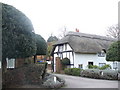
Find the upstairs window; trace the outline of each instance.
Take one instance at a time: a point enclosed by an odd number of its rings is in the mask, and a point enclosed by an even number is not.
[[[106,51],[104,50],[102,50],[102,51],[98,53],[98,57],[105,57],[105,55]]]
[[[58,49],[60,49],[57,51],[62,52],[63,52],[63,45],[60,45]]]

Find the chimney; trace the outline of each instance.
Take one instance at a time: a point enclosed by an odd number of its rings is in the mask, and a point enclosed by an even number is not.
[[[79,29],[76,28],[76,32],[79,32]]]

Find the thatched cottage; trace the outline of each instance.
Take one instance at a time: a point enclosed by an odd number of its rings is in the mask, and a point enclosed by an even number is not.
[[[88,65],[97,65],[101,67],[102,66],[106,64],[110,64],[112,67],[112,69],[116,68],[116,63],[111,62],[107,62],[106,59],[106,51],[111,44],[111,43],[115,42],[115,39],[102,36],[87,34],[76,32],[69,32],[65,37],[60,40],[55,44],[54,43],[52,54],[54,58],[54,72],[56,69],[56,57],[60,57],[60,59],[62,59],[66,57],[70,59],[71,66],[69,67],[73,68],[73,67],[86,69]]]

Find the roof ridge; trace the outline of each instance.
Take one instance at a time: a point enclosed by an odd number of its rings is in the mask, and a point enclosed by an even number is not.
[[[77,32],[73,32],[72,31],[68,32],[69,33],[65,36],[75,36],[88,38],[95,39],[103,40],[110,41],[115,41],[116,39],[104,36],[97,35],[93,34],[89,34]]]

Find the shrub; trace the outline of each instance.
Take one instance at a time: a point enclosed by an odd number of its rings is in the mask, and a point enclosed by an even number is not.
[[[91,78],[101,79],[114,80],[118,80],[118,71],[110,70],[104,70],[90,69],[85,69],[87,70],[83,70],[80,74],[81,76]],[[103,72],[103,75],[100,73]]]
[[[120,61],[119,57],[120,59],[120,41],[118,41],[113,43],[112,43],[108,49],[106,55],[106,60],[109,61]]]
[[[100,70],[111,69],[111,66],[108,64],[105,65],[99,68]]]
[[[66,58],[65,58],[61,60],[62,68],[63,71],[66,67],[67,69],[67,65],[70,65],[70,59]]]
[[[91,69],[99,69],[99,66],[95,65],[88,65],[88,68]]]
[[[63,60],[61,61],[63,65],[70,65],[70,59],[66,58],[63,58],[65,59],[61,59]]]
[[[88,68],[91,69],[101,69],[99,70],[111,69],[111,66],[108,64],[105,65],[101,67],[100,67],[96,65],[88,65]]]
[[[81,69],[77,68],[67,68],[64,70],[65,74],[76,76],[80,76]]]
[[[13,87],[17,85],[32,84],[41,85],[42,84],[45,73],[44,70],[45,72],[45,65],[39,64],[32,64],[28,65],[14,69],[15,70],[9,70],[6,72],[4,72],[3,81],[3,88],[7,88],[11,86],[13,86]]]

